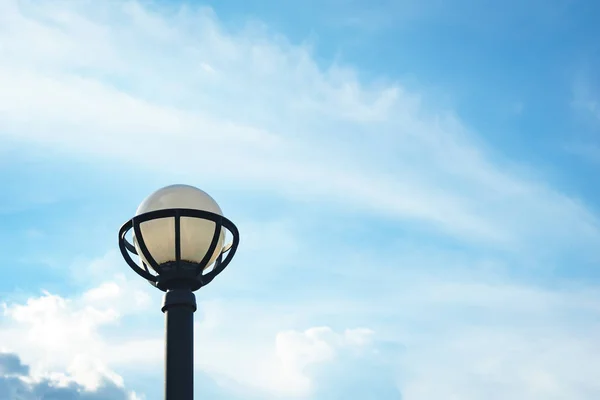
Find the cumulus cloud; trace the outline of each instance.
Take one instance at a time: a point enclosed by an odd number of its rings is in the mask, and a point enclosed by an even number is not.
[[[198,314],[199,320],[195,325],[196,342],[195,355],[198,367],[216,380],[231,388],[258,393],[268,397],[275,396],[286,398],[312,398],[318,389],[315,384],[322,373],[314,374],[315,367],[322,366],[326,369],[348,354],[359,354],[368,359],[372,350],[377,347],[374,331],[364,328],[356,328],[336,330],[326,326],[303,329],[280,329],[292,321],[299,323],[307,323],[300,318],[303,309],[308,308],[289,305],[282,308],[263,303],[257,304],[214,300],[200,303]]]
[[[280,333],[277,337],[277,350],[284,369],[293,367],[299,372],[297,383],[310,398],[315,400],[355,398],[375,398],[383,400],[398,400],[402,398],[395,371],[390,361],[401,356],[399,346],[393,343],[383,343],[376,339],[375,332],[369,329],[349,329],[339,334],[327,327],[317,327],[301,332],[289,331]]]
[[[120,326],[124,318],[135,316],[147,310],[151,303],[150,296],[139,287],[144,282],[130,281],[120,274],[115,275],[104,275],[104,279],[97,286],[71,297],[64,297],[44,291],[42,295],[28,298],[25,302],[3,302],[0,323],[0,343],[17,352],[32,365],[34,372],[39,373],[51,370],[67,371],[71,379],[79,385],[94,390],[107,380],[116,384],[122,384],[122,379],[111,367],[127,364],[131,359],[142,362],[149,357],[156,362],[160,359],[161,340],[144,339],[140,334],[137,338],[125,337],[113,342],[110,338],[115,336],[119,337],[125,333],[114,329]],[[103,263],[102,258],[89,264]],[[87,273],[93,277],[93,268]]]
[[[83,388],[89,392],[107,393],[105,386],[123,387],[124,382],[120,371],[136,371],[133,375],[160,375],[163,353],[163,319],[160,311],[160,295],[150,299],[144,292],[152,293],[152,288],[141,280],[132,281],[117,273],[112,278],[73,296],[65,297],[47,292],[37,297],[31,297],[22,303],[16,302],[3,303],[0,324],[0,342],[26,359],[32,368],[22,365],[19,358],[7,357],[2,364],[7,373],[30,373],[37,379],[51,379],[70,385],[68,389]],[[286,311],[253,304],[240,305],[235,303],[201,299],[196,317],[195,331],[196,343],[195,347],[197,378],[204,383],[197,390],[247,399],[253,396],[308,398],[321,390],[315,385],[323,374],[316,366],[335,365],[341,358],[351,355],[367,361],[376,347],[373,331],[365,328],[347,329],[338,332],[329,327],[317,327],[301,330],[281,330]],[[95,276],[95,265],[105,272],[113,272],[112,252],[103,257],[89,262],[88,275]],[[246,334],[239,334],[242,328]],[[137,286],[144,285],[145,290]]]
[[[466,276],[413,277],[400,275],[389,275],[388,283],[394,289],[358,294],[353,298],[307,298],[300,302],[278,304],[259,299],[237,298],[209,298],[201,291],[195,326],[195,356],[198,385],[196,390],[216,398],[255,399],[273,398],[342,399],[352,394],[389,400],[436,400],[443,394],[455,399],[508,398],[519,400],[564,398],[595,399],[600,392],[593,371],[600,370],[600,353],[595,339],[600,333],[594,322],[600,312],[598,294],[592,290],[547,290],[493,279],[487,283],[480,278],[469,281]],[[23,302],[11,302],[3,305],[0,334],[0,343],[19,354],[29,366],[29,374],[40,382],[46,379],[89,392],[102,391],[104,386],[123,387],[123,370],[131,376],[155,376],[153,386],[162,372],[163,322],[159,311],[160,295],[135,303],[136,291],[155,293],[141,280],[130,281],[116,274],[112,279],[103,281],[79,294],[65,297],[47,292]],[[27,366],[17,358],[4,357],[3,374],[27,374]],[[88,264],[106,272],[117,269],[110,254]],[[368,328],[347,328],[349,321],[369,323]],[[315,320],[327,321],[329,325],[314,325]],[[135,391],[145,390],[150,383],[145,383]],[[80,266],[92,275],[95,269]]]
[[[363,308],[348,302],[346,311],[323,302],[318,310],[311,304],[279,307],[262,303],[253,305],[247,301],[200,301],[196,319],[196,364],[199,393],[211,393],[215,396],[240,399],[271,398],[343,399],[351,394],[385,399],[436,400],[442,395],[457,399],[512,398],[519,400],[564,398],[595,399],[600,392],[594,374],[600,367],[600,350],[595,339],[600,332],[594,322],[599,312],[597,295],[535,290],[506,285],[492,285],[475,290],[470,285],[444,282],[412,282],[412,292],[406,288],[393,297],[377,297]],[[44,379],[72,388],[102,393],[104,386],[123,387],[123,379],[108,367],[137,369],[156,374],[161,372],[162,319],[158,318],[148,338],[146,328],[129,324],[119,328],[137,339],[97,335],[99,327],[112,321],[101,309],[92,311],[84,303],[78,308],[69,300],[46,294],[25,304],[4,306],[6,315],[25,323],[34,315],[44,324],[54,317],[62,322],[65,338],[77,328],[79,336],[68,341],[69,346],[45,340],[37,344],[27,338],[36,326],[22,326],[17,330],[4,320],[0,338],[3,344],[26,352],[34,364],[31,369],[14,356],[3,356],[1,372],[9,377],[11,387],[25,385],[14,380],[13,375],[30,375],[40,382]],[[372,319],[377,328],[334,329],[327,326],[281,330],[290,320],[300,324],[309,313],[312,320],[335,312],[360,318],[374,311],[385,317]],[[54,364],[39,362],[41,354],[53,355]],[[86,293],[96,293],[103,285]],[[49,324],[48,334],[55,332]],[[148,358],[149,349],[155,354]]]
[[[8,375],[14,374],[23,376],[29,374],[29,367],[23,364],[18,356],[14,354],[4,353],[0,353],[0,371],[3,376]]]
[[[28,366],[23,364],[17,354],[7,353],[0,353],[0,398],[5,399],[33,400],[42,399],[67,400],[104,400],[108,399],[121,400],[134,400],[139,398],[135,393],[127,391],[122,385],[111,381],[102,381],[92,390],[77,383],[68,375],[55,374],[47,377],[31,376]]]
[[[370,395],[384,392],[392,395],[381,399],[398,399],[400,394],[393,368],[390,368],[389,357],[397,356],[389,348],[376,339],[376,333],[369,329],[360,328],[337,331],[329,327],[315,327],[303,330],[287,330],[276,333],[275,340],[252,336],[248,339],[240,338],[235,342],[228,338],[222,341],[212,338],[209,342],[205,333],[201,334],[198,343],[210,343],[216,355],[211,352],[212,365],[202,361],[203,369],[217,381],[229,387],[232,393],[255,393],[265,398],[300,399],[340,399],[354,391]],[[199,357],[206,356],[209,352],[199,349],[197,353]],[[226,358],[222,364],[216,354]],[[226,345],[231,353],[223,351]],[[218,332],[226,334],[223,329]]]

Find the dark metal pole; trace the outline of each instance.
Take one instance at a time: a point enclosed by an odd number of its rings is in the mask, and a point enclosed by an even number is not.
[[[166,326],[165,365],[165,400],[193,400],[193,382],[194,378],[193,353],[193,314],[196,310],[195,294],[189,289],[173,289],[167,291],[164,297],[162,310],[165,314]]]

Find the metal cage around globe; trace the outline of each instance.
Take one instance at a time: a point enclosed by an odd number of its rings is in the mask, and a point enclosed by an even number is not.
[[[177,184],[165,187],[156,191],[141,202],[135,216],[123,224],[119,232],[119,247],[124,259],[135,272],[163,291],[184,287],[194,291],[208,284],[225,269],[235,254],[239,241],[239,233],[235,224],[225,217],[217,202],[205,192],[193,186]],[[231,237],[231,243],[225,244],[226,231]],[[127,238],[128,232],[133,232],[131,243]],[[139,262],[134,261],[133,256],[138,256]]]

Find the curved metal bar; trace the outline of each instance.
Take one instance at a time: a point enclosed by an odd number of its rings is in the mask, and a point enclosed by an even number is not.
[[[224,217],[223,220],[223,225],[231,232],[233,240],[231,246],[228,250],[228,254],[224,262],[230,262],[237,250],[239,244],[240,238],[239,231],[235,224],[228,219]]]
[[[221,261],[218,265],[216,263],[214,269],[203,276],[203,281],[205,285],[209,283],[219,274],[226,268],[235,254],[236,251],[239,244],[239,232],[237,228],[231,221],[224,217],[221,224],[231,232],[233,237],[233,241],[231,246],[227,252],[228,253],[225,259]],[[225,253],[221,253],[219,257],[223,257],[221,256]]]
[[[200,262],[197,266],[195,271],[197,276],[201,276],[204,269],[207,265],[210,259],[214,253],[216,249],[220,235],[222,225],[221,221],[222,217],[218,220],[220,221],[215,221],[215,228],[211,242],[204,256]]]
[[[146,279],[155,285],[157,278],[155,275],[153,275],[139,267],[139,265],[133,261],[127,250],[128,250],[126,245],[127,241],[125,237],[127,233],[133,226],[133,221],[129,220],[122,226],[119,232],[119,247],[122,255],[126,262],[137,274]]]
[[[133,227],[140,250],[142,254],[146,260],[154,270],[158,272],[160,269],[160,267],[149,251],[144,240],[141,230],[140,225],[141,221],[138,220],[137,217],[132,218],[133,223]]]
[[[209,272],[201,276],[202,280],[203,286],[206,285],[212,281],[224,268],[224,265],[222,268],[222,263],[223,253],[220,253],[216,260],[215,261],[213,269]]]
[[[138,255],[134,245],[132,245],[125,237],[124,239],[124,244],[128,251],[136,255]]]
[[[175,208],[171,209],[163,209],[140,214],[133,218],[140,223],[152,220],[171,217],[174,217],[175,213],[179,213],[181,217],[194,217],[196,218],[210,220],[215,222],[221,218],[224,218],[219,214],[213,213],[208,211],[184,208]]]

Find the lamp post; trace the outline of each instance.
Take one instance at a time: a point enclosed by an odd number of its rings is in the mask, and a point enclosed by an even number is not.
[[[196,310],[195,291],[211,282],[231,262],[239,243],[239,232],[235,225],[222,215],[220,207],[208,194],[192,186],[184,185],[171,185],[158,190],[146,198],[137,209],[136,215],[122,226],[119,232],[119,248],[125,260],[134,271],[154,286],[165,292],[162,308],[166,324],[165,365],[165,400],[193,400],[193,314]],[[225,246],[226,230],[232,236],[231,243]],[[132,259],[132,254],[139,256],[139,264]],[[127,237],[132,230],[132,241]]]

